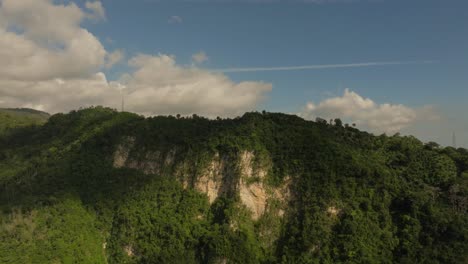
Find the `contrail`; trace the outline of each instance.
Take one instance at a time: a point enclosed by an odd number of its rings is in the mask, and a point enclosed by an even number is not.
[[[332,64],[312,65],[294,66],[272,67],[257,67],[237,68],[215,69],[211,71],[218,72],[228,73],[243,72],[248,72],[271,71],[284,71],[307,70],[323,69],[342,68],[364,67],[381,66],[395,65],[414,64],[427,64],[434,63],[437,61],[392,61],[388,62],[368,62],[362,63],[340,64]]]

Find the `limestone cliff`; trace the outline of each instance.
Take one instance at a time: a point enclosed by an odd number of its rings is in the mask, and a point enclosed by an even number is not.
[[[269,209],[269,204],[275,201],[280,205],[275,208],[277,216],[283,216],[290,198],[290,188],[291,178],[287,177],[281,186],[275,188],[267,184],[268,173],[271,169],[271,162],[258,162],[256,154],[252,151],[245,150],[233,155],[225,155],[215,152],[199,170],[193,169],[198,166],[197,161],[189,158],[186,153],[178,153],[176,146],[165,150],[159,149],[147,150],[143,152],[139,151],[135,145],[136,138],[126,136],[116,148],[113,157],[113,164],[115,168],[130,168],[139,170],[147,174],[155,174],[168,173],[178,179],[185,188],[192,188],[206,194],[211,205],[219,196],[236,197],[251,213],[252,220],[257,220]]]

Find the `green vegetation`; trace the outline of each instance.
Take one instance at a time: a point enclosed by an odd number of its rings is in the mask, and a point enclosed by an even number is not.
[[[46,122],[50,115],[44,112],[28,109],[12,109],[0,108],[0,135],[3,134],[9,130],[19,127],[23,127],[33,125],[40,125]]]
[[[107,108],[98,107],[50,116],[46,123],[38,126],[20,126],[0,136],[0,263],[468,263],[468,153],[466,149],[443,148],[434,143],[424,144],[414,137],[392,136],[374,136],[338,122],[334,125],[306,121],[296,116],[271,113],[248,113],[239,118],[210,120],[200,117],[160,117],[146,118],[130,113],[119,113]],[[269,210],[257,220],[253,220],[250,211],[241,203],[238,193],[227,192],[210,204],[206,195],[184,185],[196,181],[196,176],[208,166],[216,152],[223,160],[233,160],[246,150],[255,153],[255,165],[269,167],[265,185],[278,189],[288,178],[292,180],[291,198],[282,217]],[[158,173],[144,173],[144,168],[113,167],[115,150],[125,141],[132,141],[134,148],[128,154],[135,162],[148,159],[147,153],[160,153],[164,157],[176,149],[171,161],[162,160]],[[231,178],[238,177],[237,168],[227,166]],[[247,184],[254,184],[262,180],[253,176]],[[269,208],[279,207],[279,202],[272,201]]]

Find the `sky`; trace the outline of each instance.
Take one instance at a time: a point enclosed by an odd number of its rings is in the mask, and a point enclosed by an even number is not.
[[[310,120],[320,117],[328,119],[338,118],[374,133],[414,135],[425,142],[434,141],[444,145],[452,145],[452,133],[456,134],[457,146],[468,147],[468,64],[468,1],[463,0],[104,0],[0,0],[0,107],[28,107],[54,113],[102,104],[119,110],[123,96],[126,110],[146,115],[197,114],[209,117],[234,117],[253,110],[295,114]]]

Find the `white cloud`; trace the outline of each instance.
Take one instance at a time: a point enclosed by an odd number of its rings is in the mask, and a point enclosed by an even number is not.
[[[92,75],[103,66],[107,52],[98,39],[85,29],[80,26],[81,21],[86,17],[85,13],[73,3],[66,5],[56,5],[50,0],[2,0],[0,8],[0,79],[12,80],[42,81],[55,78],[74,78]]]
[[[77,6],[73,3],[66,5],[54,5],[51,0],[2,0],[1,4],[0,15],[5,19],[7,26],[13,26],[21,30],[27,38],[36,41],[42,41],[42,44],[50,44],[49,41],[62,43],[73,37],[79,29],[79,24],[84,17],[85,13]]]
[[[106,20],[106,14],[101,2],[100,1],[90,2],[87,1],[85,4],[85,7],[90,10],[92,11],[89,15],[88,13],[88,18],[95,21],[104,20]]]
[[[183,21],[182,17],[178,16],[172,16],[168,19],[168,23],[171,24],[179,24],[183,23]]]
[[[28,107],[43,110],[53,113],[72,110],[88,106],[105,104],[114,107],[114,102],[117,103],[120,97],[118,92],[115,87],[111,86],[103,73],[97,73],[86,78],[72,79],[54,79],[42,81],[12,81],[0,80],[0,93],[1,97],[6,99],[2,107]],[[116,103],[115,107],[119,106]]]
[[[419,121],[437,118],[437,116],[434,112],[431,107],[427,106],[419,109],[412,108],[399,104],[388,104],[390,103],[378,104],[369,98],[365,98],[354,92],[346,89],[343,96],[327,99],[317,104],[312,103],[308,103],[300,115],[306,118],[322,117],[326,119],[341,118],[345,121],[356,123],[359,127],[373,132],[380,133],[384,132],[389,133],[394,133]]]
[[[247,82],[235,83],[223,74],[210,72],[192,67],[188,68],[177,65],[174,57],[163,55],[154,56],[146,55],[139,55],[133,58],[128,62],[134,69],[133,73],[123,75],[119,82],[109,82],[103,73],[97,73],[87,78],[69,79],[63,79],[59,78],[41,81],[0,80],[0,97],[9,103],[0,103],[0,107],[30,107],[56,113],[93,105],[102,105],[119,108],[121,100],[120,91],[124,90],[126,105],[126,110],[148,115],[161,114],[177,114],[189,115],[194,113],[210,117],[239,115],[246,111],[255,110],[256,106],[271,89],[271,84],[259,82]]]
[[[201,51],[197,53],[192,55],[192,61],[197,64],[200,64],[205,62],[209,59],[205,52]]]
[[[171,114],[175,113],[186,114],[195,113],[211,117],[218,116],[232,116],[241,114],[246,111],[254,110],[257,104],[271,89],[271,84],[259,82],[246,82],[236,83],[232,81],[225,75],[196,68],[187,68],[177,65],[174,57],[166,55],[151,56],[142,54],[130,59],[129,64],[136,70],[130,75],[125,76],[124,84],[127,88],[126,105],[134,111],[149,114]]]
[[[110,68],[116,64],[122,61],[125,57],[125,55],[123,51],[121,50],[115,50],[114,52],[107,54],[105,67],[108,68]]]
[[[271,84],[259,82],[234,82],[222,73],[215,73],[195,67],[185,67],[177,65],[174,57],[166,55],[151,56],[142,54],[134,57],[128,63],[133,68],[132,72],[122,75],[119,82],[108,81],[101,69],[111,67],[125,58],[121,50],[109,53],[95,36],[80,25],[83,20],[94,16],[102,19],[106,15],[100,2],[88,2],[84,5],[92,13],[87,13],[73,3],[65,4],[57,4],[52,0],[0,0],[0,107],[29,107],[56,113],[93,105],[102,105],[119,108],[122,88],[125,94],[127,110],[149,115],[156,114],[173,114],[178,113],[188,115],[194,113],[212,117],[219,116],[234,116],[256,108],[257,103],[271,90]],[[207,59],[205,53],[200,53],[193,58],[200,63]],[[181,18],[174,19],[181,22]]]

